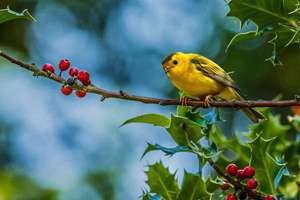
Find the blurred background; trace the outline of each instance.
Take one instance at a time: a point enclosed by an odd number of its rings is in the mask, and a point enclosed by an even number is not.
[[[275,67],[264,60],[271,56],[272,49],[264,37],[241,44],[225,53],[226,46],[235,33],[240,32],[240,24],[236,19],[225,17],[228,9],[224,0],[92,0],[21,0],[0,0],[0,9],[10,5],[11,9],[18,11],[28,8],[38,21],[34,23],[22,20],[11,21],[0,25],[0,48],[24,61],[42,66],[45,62],[57,65],[60,59],[66,58],[72,61],[72,65],[90,72],[94,84],[109,90],[123,90],[129,93],[162,98],[178,98],[178,93],[172,86],[161,68],[161,60],[167,55],[175,51],[192,52],[200,53],[214,60],[230,72],[248,99],[271,99],[281,93],[286,100],[300,93],[299,80],[300,69],[297,65],[300,61],[299,48],[291,47],[282,53],[283,66]],[[178,169],[179,178],[184,168],[195,173],[197,169],[196,159],[187,154],[180,154],[168,159],[160,153],[153,153],[142,160],[140,158],[147,142],[170,146],[174,145],[165,131],[159,128],[143,125],[131,125],[119,128],[120,124],[130,117],[146,113],[159,113],[167,115],[175,111],[175,107],[166,107],[109,99],[101,103],[98,96],[89,95],[83,99],[79,99],[74,95],[66,97],[60,93],[60,85],[41,78],[33,78],[29,73],[0,58],[0,199],[54,199],[65,200],[87,199],[92,200],[137,199],[145,186],[145,178],[144,172],[146,165],[161,159],[174,171]],[[237,131],[245,131],[250,122],[240,112],[224,109],[222,114],[226,121],[223,130],[227,135]],[[241,31],[255,30],[255,26],[249,22]],[[289,110],[281,109],[274,111],[287,115]]]

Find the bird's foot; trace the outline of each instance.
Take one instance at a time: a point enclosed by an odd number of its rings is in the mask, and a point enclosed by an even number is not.
[[[207,97],[206,95],[203,101],[204,101],[204,104],[203,104],[205,108],[209,108],[211,103],[214,99],[215,98],[211,95],[207,95]]]

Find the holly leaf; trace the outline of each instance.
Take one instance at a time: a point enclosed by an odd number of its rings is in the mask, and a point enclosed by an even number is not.
[[[259,183],[260,190],[268,194],[275,194],[276,192],[276,187],[278,184],[280,180],[276,179],[277,174],[280,172],[281,168],[285,167],[285,165],[286,164],[277,162],[269,153],[270,146],[275,139],[275,138],[268,139],[264,139],[260,134],[258,137],[251,142],[249,144],[251,148],[251,166],[255,167],[256,171],[256,177]],[[276,181],[276,186],[275,184]]]
[[[171,121],[170,126],[167,130],[176,143],[181,146],[189,146],[191,142],[198,143],[198,142],[203,135],[203,127],[197,123],[189,119],[184,117],[176,116],[172,115],[171,117]]]
[[[258,31],[248,31],[250,32],[245,32],[236,34],[231,40],[227,46],[225,51],[227,52],[230,48],[234,46],[243,41],[251,40],[256,38],[258,33],[256,32]]]
[[[171,148],[164,147],[158,144],[153,144],[147,143],[148,145],[143,154],[141,158],[141,160],[144,156],[150,152],[159,150],[165,153],[166,156],[172,156],[176,153],[183,152],[193,152],[188,147],[182,146],[178,146]]]
[[[151,124],[155,126],[168,127],[169,127],[170,123],[170,119],[162,115],[158,114],[146,114],[142,115],[129,119],[122,124],[121,126],[123,126],[132,123],[140,123]]]
[[[203,200],[207,200],[211,198],[211,194],[207,192],[205,183],[199,175],[195,174],[189,173],[185,171],[181,190],[177,200],[196,200],[200,199]]]
[[[273,65],[283,65],[279,59],[279,55],[283,52],[284,48],[293,44],[300,42],[300,27],[298,22],[300,18],[300,5],[298,0],[232,0],[228,3],[230,10],[227,16],[234,16],[240,20],[242,25],[248,20],[253,21],[257,26],[257,33],[261,33],[255,35],[255,31],[249,32],[246,34],[240,33],[235,36],[231,41],[228,46],[229,47],[236,42],[243,40],[248,40],[259,35],[263,35],[268,34],[272,35],[272,39],[268,42],[273,45],[273,49],[272,56],[265,60],[271,61]]]
[[[282,125],[281,121],[280,123],[280,116],[278,115],[273,115],[270,113],[268,113],[267,118],[267,120],[262,121],[251,126],[250,129],[250,134],[247,135],[247,137],[251,139],[255,139],[259,133],[263,138],[268,139],[275,137],[280,137],[285,136],[288,130],[289,130],[289,126],[285,125]]]
[[[16,19],[25,19],[36,22],[36,19],[29,13],[30,12],[26,9],[20,13],[18,13],[12,10],[8,7],[5,9],[0,9],[0,23],[2,23]]]
[[[175,174],[171,174],[167,168],[163,166],[162,162],[159,162],[152,165],[149,165],[148,171],[146,171],[147,179],[147,183],[150,188],[150,193],[155,193],[167,200],[176,200],[179,193],[179,187],[176,179],[175,178]]]
[[[297,1],[293,0],[285,1],[287,0],[231,0],[228,4],[230,8],[230,12],[226,15],[236,17],[240,20],[242,25],[248,20],[250,20],[257,24],[259,30],[269,26],[275,26],[281,23],[288,24],[294,26],[296,25],[296,20],[295,22],[294,16],[290,15],[289,13],[296,9],[296,5]]]

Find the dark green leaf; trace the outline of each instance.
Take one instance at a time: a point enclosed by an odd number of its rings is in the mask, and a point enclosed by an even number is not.
[[[19,13],[15,12],[8,8],[4,9],[0,9],[0,23],[3,23],[11,20],[18,19],[26,19],[32,21],[36,21],[34,17],[30,14],[28,10],[24,10],[23,12]]]
[[[150,188],[150,193],[155,193],[163,197],[164,199],[169,200],[176,200],[179,193],[179,188],[176,178],[175,180],[175,175],[170,173],[168,169],[163,166],[162,162],[160,162],[149,166],[149,168],[147,172],[146,170],[147,178],[147,183]]]
[[[159,150],[164,152],[166,156],[172,156],[176,153],[181,152],[191,152],[191,150],[187,147],[183,146],[179,146],[172,148],[170,148],[164,147],[158,144],[152,144],[148,143],[148,145],[144,152],[142,156],[142,158],[148,153],[152,151],[154,151]]]
[[[272,26],[277,25],[280,23],[289,24],[287,25],[297,26],[294,18],[289,14],[292,10],[296,9],[296,4],[294,0],[290,1],[282,0],[231,0],[229,3],[230,11],[227,16],[233,16],[238,18],[243,25],[247,20],[251,20],[256,23],[259,29],[262,29],[268,26]]]
[[[203,135],[202,126],[195,122],[187,118],[172,115],[171,119],[171,123],[169,128],[167,128],[167,130],[176,143],[181,146],[189,146],[191,142],[197,143]]]
[[[211,194],[207,192],[205,183],[199,175],[185,172],[181,191],[179,195],[178,200],[196,200],[200,199],[203,200],[207,200],[211,198]]]
[[[261,190],[262,191],[269,194],[274,194],[276,193],[275,186],[274,182],[277,175],[281,168],[285,167],[285,164],[282,164],[277,162],[273,159],[269,153],[269,150],[270,146],[275,139],[276,138],[272,138],[267,140],[263,138],[259,136],[251,142],[249,144],[251,148],[251,164],[256,170],[256,177],[259,183],[259,186]]]
[[[170,123],[170,119],[162,115],[158,114],[145,114],[140,116],[139,116],[129,119],[122,124],[121,126],[123,126],[127,124],[134,123],[140,123],[151,124],[155,126],[168,127],[169,127]]]
[[[227,46],[225,51],[227,52],[232,46],[234,46],[243,41],[252,40],[250,39],[255,39],[257,36],[257,31],[248,31],[250,32],[239,33],[234,36],[231,40]]]

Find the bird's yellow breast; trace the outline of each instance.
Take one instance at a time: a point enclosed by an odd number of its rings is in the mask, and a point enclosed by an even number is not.
[[[169,71],[168,76],[172,83],[180,90],[184,92],[188,95],[194,97],[204,97],[208,95],[215,95],[221,92],[224,88],[224,87],[214,80],[204,75],[200,72],[194,71],[176,71],[175,69]]]

